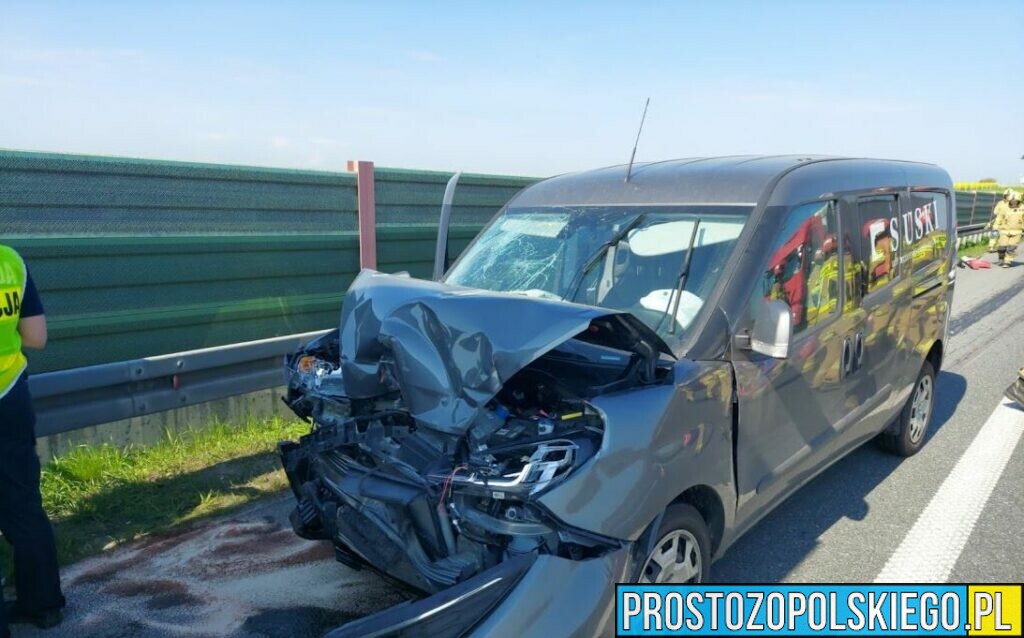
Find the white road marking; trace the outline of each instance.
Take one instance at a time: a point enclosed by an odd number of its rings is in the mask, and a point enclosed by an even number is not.
[[[941,583],[947,580],[968,540],[975,525],[1024,431],[1024,413],[1014,402],[1004,398],[979,431],[974,440],[952,470],[902,542],[875,579],[879,583]]]

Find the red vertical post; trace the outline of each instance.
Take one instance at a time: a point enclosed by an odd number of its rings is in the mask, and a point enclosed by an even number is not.
[[[356,173],[360,267],[377,269],[375,210],[375,190],[374,165],[372,161],[356,161],[350,160],[347,164],[348,171]]]

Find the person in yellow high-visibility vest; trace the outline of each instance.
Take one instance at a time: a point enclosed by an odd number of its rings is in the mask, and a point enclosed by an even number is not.
[[[993,226],[996,220],[1004,209],[1008,207],[1010,198],[1015,190],[1008,188],[1003,193],[1002,199],[998,201],[993,210],[990,220],[986,226],[986,230],[994,230]],[[994,232],[990,234],[987,248],[987,252],[991,253],[997,251],[997,245],[998,233]]]
[[[1005,268],[1009,268],[1013,263],[1013,259],[1024,232],[1024,206],[1021,201],[1020,195],[1015,191],[1011,191],[1005,206],[1001,203],[996,208],[996,216],[993,222],[993,227],[999,234],[997,241],[997,249],[1000,265]]]
[[[35,447],[35,417],[28,385],[27,361],[22,348],[42,349],[47,341],[47,324],[41,301],[24,262],[17,252],[0,244],[0,532],[13,549],[14,569],[17,600],[0,604],[0,636],[7,634],[7,623],[31,623],[44,629],[60,623],[65,601],[61,590],[53,529],[43,508],[40,491],[40,463]]]

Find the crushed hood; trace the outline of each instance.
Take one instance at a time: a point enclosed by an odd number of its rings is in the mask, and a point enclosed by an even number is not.
[[[344,301],[340,329],[341,367],[346,393],[351,398],[373,398],[399,389],[407,409],[420,423],[445,433],[462,434],[485,406],[515,373],[562,343],[590,329],[593,321],[602,319],[603,340],[610,345],[656,358],[659,353],[672,354],[665,342],[635,316],[606,309],[515,294],[486,291],[364,270],[351,285]]]

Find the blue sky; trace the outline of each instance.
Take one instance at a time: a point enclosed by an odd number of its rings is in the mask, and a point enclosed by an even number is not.
[[[0,14],[0,147],[200,161],[343,170],[346,159],[370,159],[383,166],[545,175],[627,161],[645,96],[652,100],[637,159],[744,153],[821,153],[877,156],[937,162],[960,181],[991,177],[1017,183],[1024,166],[1024,2],[787,2],[387,3],[58,2],[2,0]]]

